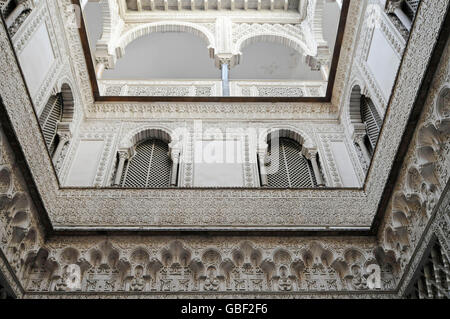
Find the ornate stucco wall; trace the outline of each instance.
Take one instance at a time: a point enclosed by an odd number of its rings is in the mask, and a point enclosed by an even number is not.
[[[31,100],[38,111],[46,97],[29,96],[3,26],[0,30],[2,116],[0,151],[0,269],[18,297],[32,298],[107,297],[218,297],[222,296],[295,297],[400,297],[404,296],[430,240],[437,237],[448,258],[450,249],[448,173],[450,169],[449,136],[450,45],[437,42],[448,8],[448,1],[425,1],[418,13],[390,100],[385,101],[371,82],[369,73],[364,74],[359,54],[367,54],[366,33],[362,32],[361,41],[351,44],[355,48],[361,46],[347,63],[346,81],[335,87],[343,93],[333,101],[341,101],[330,115],[320,114],[311,125],[303,116],[316,108],[306,105],[284,105],[268,115],[255,105],[204,104],[184,103],[170,105],[162,103],[144,104],[94,103],[76,31],[63,27],[71,13],[56,22],[68,33],[55,32],[55,43],[62,45],[58,73],[43,88],[47,95],[66,77],[73,86],[79,108],[74,123],[74,138],[60,172],[63,181],[78,140],[83,137],[104,138],[107,142],[105,160],[95,179],[99,187],[107,186],[114,165],[113,160],[117,146],[140,125],[155,124],[175,128],[182,122],[181,115],[189,108],[205,116],[207,127],[222,127],[222,123],[215,118],[221,114],[231,119],[234,126],[241,114],[256,114],[258,127],[267,128],[279,122],[279,118],[298,114],[296,119],[282,123],[307,132],[325,155],[327,138],[351,141],[347,116],[349,94],[354,83],[358,83],[386,113],[385,122],[364,189],[342,190],[275,191],[271,190],[144,190],[123,191],[108,189],[61,189],[41,136]],[[306,236],[286,236],[291,225],[311,227],[313,231],[328,227],[357,229],[362,223],[367,231],[382,198],[385,185],[405,128],[412,120],[408,116],[418,100],[423,104],[392,193],[375,234],[322,234],[311,232]],[[225,219],[232,227],[244,226],[248,232],[239,236],[220,234],[205,237],[200,231],[214,224],[226,229]],[[370,290],[367,285],[368,267],[373,264],[380,265],[382,289]],[[271,236],[251,232],[258,228],[248,222],[253,215],[260,218],[265,227],[274,227],[281,235]],[[168,225],[164,235],[145,235],[145,226],[162,223]],[[79,269],[80,286],[72,288],[67,285],[68,269]],[[355,14],[362,17],[372,12],[370,6],[353,8]],[[332,160],[324,165],[330,183],[338,183],[333,179]],[[424,89],[422,79],[429,79],[431,84],[422,98],[415,96]],[[363,170],[353,153],[355,169],[362,182]],[[401,53],[405,44],[397,36],[392,42]],[[134,120],[146,112],[154,116],[151,121]],[[427,63],[436,60],[435,46],[444,48],[434,66]],[[195,233],[189,236],[179,231],[184,226]],[[330,106],[325,104],[316,107],[329,114]],[[199,198],[210,206],[210,212],[200,204]],[[166,210],[167,214],[153,215],[155,210]],[[48,226],[43,205],[53,226]],[[50,4],[45,10],[59,10]],[[429,76],[429,69],[436,69],[436,73]],[[267,104],[261,109],[277,108]],[[177,197],[185,206],[181,210]],[[239,216],[226,213],[239,211]],[[131,231],[144,231],[137,236]],[[171,225],[178,233],[170,233]],[[107,230],[106,235],[95,230]],[[69,231],[78,233],[62,235]]]

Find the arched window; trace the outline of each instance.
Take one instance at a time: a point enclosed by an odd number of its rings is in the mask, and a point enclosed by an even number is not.
[[[360,105],[361,118],[362,122],[366,124],[366,133],[368,138],[369,150],[372,155],[375,148],[378,139],[382,124],[382,121],[375,106],[371,100],[363,95],[362,94]]]
[[[169,147],[167,143],[159,139],[150,138],[138,143],[135,148],[135,153],[126,164],[122,172],[119,186],[124,187],[134,187],[138,188],[153,187],[169,187],[171,184],[172,161],[169,155]]]
[[[53,155],[57,144],[57,126],[60,121],[62,117],[62,108],[63,110],[62,101],[62,94],[51,95],[41,114],[39,118],[39,122],[41,126],[44,136],[45,142],[49,151],[50,155]]]
[[[278,147],[275,145],[269,144],[268,156],[272,159],[270,164],[272,168],[267,174],[267,184],[269,187],[284,188],[301,188],[316,187],[317,185],[316,178],[310,161],[306,159],[302,152],[302,146],[296,141],[292,139],[284,137],[280,137],[278,140]],[[278,165],[274,162],[278,157]]]
[[[378,139],[382,124],[382,119],[371,99],[361,94],[361,88],[356,84],[352,89],[350,97],[349,114],[350,122],[354,129],[354,141],[356,150],[359,156],[364,169],[368,168],[372,156]]]
[[[39,121],[49,153],[52,156],[56,171],[58,172],[64,160],[71,136],[70,129],[70,125],[72,121],[74,110],[74,100],[70,86],[64,83],[61,87],[61,92],[51,96],[44,107],[39,117]]]

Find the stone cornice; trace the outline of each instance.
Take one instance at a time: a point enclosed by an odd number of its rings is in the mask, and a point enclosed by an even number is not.
[[[87,113],[88,118],[97,119],[111,119],[118,118],[122,119],[133,118],[157,118],[216,119],[257,119],[261,120],[270,119],[311,119],[324,120],[337,119],[337,110],[333,107],[331,103],[235,103],[183,102],[157,102],[153,103],[147,102],[122,103],[116,102],[96,102],[90,108]]]

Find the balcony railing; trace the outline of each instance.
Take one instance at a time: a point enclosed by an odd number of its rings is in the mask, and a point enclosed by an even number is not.
[[[148,80],[144,81],[120,80],[99,80],[99,83],[101,95],[108,96],[207,96],[211,97],[216,96],[223,96],[221,81],[209,80]],[[327,81],[303,81],[281,80],[277,81],[251,80],[229,80],[230,96],[255,97],[325,97]]]

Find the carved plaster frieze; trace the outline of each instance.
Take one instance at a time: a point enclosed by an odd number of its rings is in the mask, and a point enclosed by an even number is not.
[[[298,119],[311,118],[336,119],[336,113],[331,104],[327,103],[209,103],[205,102],[187,103],[174,102],[168,103],[161,102],[153,103],[137,102],[139,103],[118,103],[114,102],[104,103],[96,102],[89,112],[89,117],[97,119],[140,118],[143,116],[147,118],[169,117],[176,118],[186,118],[215,119],[219,118],[240,119],[244,117],[250,119],[284,119],[289,118]]]
[[[408,276],[412,276],[421,257],[432,236],[437,236],[442,246],[448,251],[448,204],[449,198],[448,185],[450,173],[449,156],[450,152],[449,117],[447,97],[450,90],[450,47],[448,43],[443,54],[426,100],[419,124],[416,128],[411,146],[405,158],[401,172],[386,213],[385,219],[379,231],[379,240],[401,258],[401,264],[407,264],[412,258],[413,262]],[[402,292],[406,287],[408,280],[403,283]]]
[[[221,81],[133,81],[111,80],[100,80],[99,83],[101,95],[106,96],[221,96]]]

